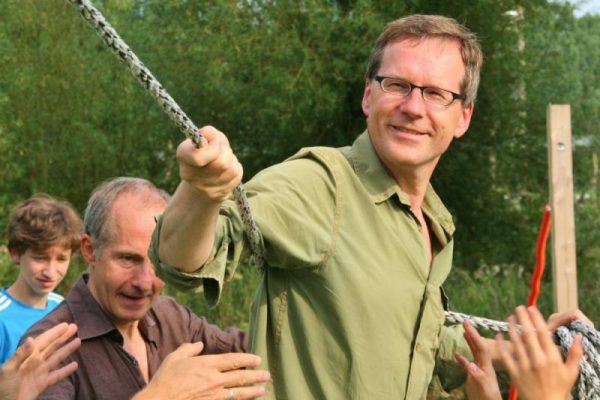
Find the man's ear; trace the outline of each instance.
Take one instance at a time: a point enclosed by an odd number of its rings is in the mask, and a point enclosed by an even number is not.
[[[9,248],[9,252],[10,256],[14,263],[19,264],[21,256],[21,254],[14,248]]]
[[[467,131],[470,125],[472,115],[475,104],[473,101],[469,107],[463,108],[461,114],[460,118],[454,137],[457,139],[463,136]]]
[[[81,253],[83,257],[90,266],[95,266],[96,259],[95,256],[95,250],[92,238],[88,234],[84,234],[81,239]]]
[[[365,87],[361,104],[364,116],[367,117],[369,116],[370,103],[371,89],[371,81],[366,79],[365,83]]]

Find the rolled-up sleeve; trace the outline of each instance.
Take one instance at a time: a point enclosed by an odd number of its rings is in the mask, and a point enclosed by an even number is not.
[[[191,292],[203,291],[207,303],[211,306],[215,306],[219,301],[224,282],[231,279],[239,262],[244,246],[243,233],[240,219],[233,205],[228,202],[221,209],[221,214],[228,218],[219,218],[215,243],[207,261],[204,266],[199,266],[197,270],[192,272],[183,272],[173,266],[162,262],[158,256],[158,247],[160,243],[160,232],[162,225],[162,215],[157,217],[157,222],[149,250],[149,256],[154,266],[156,274],[167,283],[180,291]]]
[[[267,265],[272,268],[298,269],[303,268],[319,268],[330,257],[335,246],[333,231],[337,223],[335,219],[339,217],[335,195],[335,183],[333,177],[321,166],[321,162],[305,151],[296,156],[312,157],[289,160],[275,169],[264,170],[246,185],[246,191],[256,224],[259,228],[259,244]],[[234,201],[228,199],[220,208],[213,247],[206,263],[193,272],[183,272],[172,266],[161,262],[158,256],[162,216],[158,217],[149,251],[149,256],[159,277],[179,291],[204,291],[205,298],[210,307],[218,303],[224,283],[232,278],[239,263],[250,256],[249,246],[245,237],[242,219]]]
[[[433,378],[429,389],[430,395],[439,399],[450,398],[450,393],[464,385],[466,381],[466,375],[455,357],[455,353],[460,353],[470,360],[474,359],[464,337],[464,328],[460,325],[443,326],[440,335],[440,346],[438,350]]]
[[[191,314],[191,329],[194,334],[192,341],[196,342],[200,341],[204,343],[203,354],[217,354],[233,352],[247,352],[248,348],[248,338],[246,333],[234,327],[230,327],[222,331],[218,326],[208,323],[205,318],[196,316]]]

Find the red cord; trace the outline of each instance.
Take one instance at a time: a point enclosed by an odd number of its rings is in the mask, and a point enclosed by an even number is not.
[[[537,300],[539,296],[541,284],[541,280],[544,273],[546,258],[546,246],[551,226],[551,210],[549,205],[546,205],[537,241],[536,256],[536,262],[531,282],[531,288],[528,300],[528,306],[533,306],[537,304]]]
[[[536,260],[531,282],[531,287],[527,304],[529,306],[533,306],[537,304],[537,300],[539,296],[541,285],[541,281],[545,268],[547,240],[550,232],[551,224],[551,207],[547,204],[546,204],[539,233],[537,238],[536,255]],[[514,386],[511,383],[508,400],[517,400],[517,392]]]

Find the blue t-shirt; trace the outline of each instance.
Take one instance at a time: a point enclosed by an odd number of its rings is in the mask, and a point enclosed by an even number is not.
[[[2,288],[0,295],[0,365],[5,363],[16,350],[22,335],[36,322],[42,318],[57,306],[64,298],[60,295],[56,293],[50,293],[47,298],[47,303],[44,309],[35,308],[22,303],[15,299],[6,292],[6,288]]]

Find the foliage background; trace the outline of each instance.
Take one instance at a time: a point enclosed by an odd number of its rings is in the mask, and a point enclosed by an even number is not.
[[[454,309],[503,320],[517,304],[525,303],[534,259],[535,240],[544,205],[548,198],[546,127],[545,117],[547,104],[571,104],[574,141],[575,205],[580,306],[594,321],[599,319],[600,210],[598,203],[598,162],[600,114],[600,16],[575,17],[573,5],[539,0],[412,0],[402,1],[348,0],[95,0],[95,4],[197,125],[213,124],[226,133],[245,167],[245,180],[264,167],[283,160],[304,145],[347,145],[366,128],[360,105],[364,83],[363,76],[370,47],[386,22],[409,13],[432,13],[452,16],[478,34],[486,56],[474,118],[469,133],[444,157],[434,177],[434,185],[454,215],[457,225],[455,269],[447,285]],[[67,199],[82,211],[91,189],[104,179],[120,175],[141,176],[172,192],[178,182],[174,151],[182,136],[161,110],[65,0],[5,0],[0,3],[0,153],[0,230],[4,236],[9,215],[16,203],[39,191]],[[247,327],[248,302],[258,278],[250,268],[243,268],[216,310],[208,310],[198,296],[170,293],[216,323]],[[7,286],[17,275],[4,250],[0,250],[0,283]],[[546,273],[540,306],[545,313],[552,312],[550,271]],[[64,294],[85,267],[77,258],[60,289]]]

